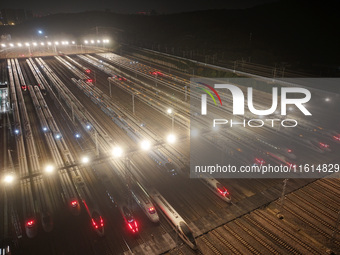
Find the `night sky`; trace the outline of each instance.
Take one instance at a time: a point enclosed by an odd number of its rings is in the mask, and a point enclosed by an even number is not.
[[[245,8],[268,2],[272,2],[276,0],[215,0],[211,1],[201,0],[185,0],[187,1],[179,0],[110,0],[105,1],[89,0],[75,0],[71,1],[67,0],[56,0],[52,1],[40,0],[14,0],[10,1],[1,1],[0,8],[19,8],[31,10],[35,13],[44,13],[77,12],[93,10],[103,10],[108,9],[115,12],[124,13],[135,13],[141,11],[155,10],[159,13],[172,13],[188,11],[214,9],[219,9],[223,8],[230,9],[234,9]]]

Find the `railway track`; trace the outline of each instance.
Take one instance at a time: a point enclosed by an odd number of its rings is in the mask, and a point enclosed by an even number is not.
[[[263,209],[258,209],[217,228],[197,238],[197,243],[200,251],[206,254],[298,254],[338,254],[335,252],[340,251],[340,244],[337,238],[331,242],[337,219],[337,213],[340,208],[335,206],[339,201],[337,195],[327,197],[326,195],[320,197],[318,192],[314,193],[310,190],[314,188],[329,184],[326,188],[331,189],[339,189],[340,185],[338,179],[320,179],[286,196],[284,208],[282,212],[285,216],[283,220],[276,218],[276,209],[278,206],[278,201],[273,202]],[[331,208],[328,212],[328,206],[333,204]],[[167,254],[174,254],[175,250]],[[314,201],[312,193],[316,196]]]
[[[335,229],[335,223],[340,205],[338,198],[340,194],[339,189],[340,184],[339,180],[328,180],[324,179],[307,186],[287,196],[285,201],[284,212],[286,216],[284,220],[278,220],[270,209],[257,210],[213,230],[207,234],[197,237],[199,249],[198,254],[226,254],[226,251],[233,254],[265,254],[269,253],[276,254],[288,253],[297,254],[325,254],[327,242],[331,238]],[[235,195],[235,204],[226,206],[215,199],[211,199],[212,194],[206,195],[204,191],[198,190],[188,191],[185,197],[180,196],[180,191],[172,191],[177,187],[174,185],[168,188],[170,192],[166,192],[170,202],[176,204],[176,208],[187,222],[199,221],[201,217],[210,212],[214,213],[215,209],[224,209],[228,210],[229,206],[236,206],[239,201],[264,191],[268,188],[274,186],[277,181],[266,181],[262,180],[254,182],[252,186],[245,180],[238,181],[234,180],[231,185],[235,192],[241,194]],[[89,243],[97,254],[106,254],[128,252],[130,248],[146,245],[151,241],[149,234],[158,231],[162,233],[169,233],[175,241],[177,236],[172,234],[172,229],[167,225],[161,223],[160,227],[155,230],[148,224],[148,233],[143,233],[137,238],[127,238],[125,245],[125,238],[113,241],[109,239],[121,235],[119,231],[115,232],[117,227],[117,220],[111,218],[106,222],[113,230],[108,234],[110,238],[98,239]],[[161,174],[156,174],[159,169],[155,169],[153,164],[150,160],[144,163],[142,157],[138,157],[138,164],[143,165],[143,171],[150,168],[149,173],[155,173],[155,176],[149,177],[161,188],[170,180]],[[48,62],[68,88],[74,86],[70,80],[72,73],[53,60]],[[95,176],[86,168],[80,170],[84,173],[86,182],[91,184],[92,189],[96,189],[95,196],[99,201],[106,190],[102,187],[95,188],[98,184],[95,180]],[[118,137],[121,142],[133,145],[123,133],[104,120],[100,125],[109,132],[111,136]],[[188,246],[182,245],[168,252],[172,254],[195,254]],[[301,227],[303,233],[307,235],[314,231],[315,235],[307,237],[294,230],[288,222],[302,222]],[[72,140],[72,130],[76,129],[77,124],[73,123],[63,127],[68,140]],[[70,141],[70,150],[79,158],[84,151],[80,152],[75,141]],[[24,77],[26,72],[29,80],[34,81],[25,63],[23,67]],[[93,143],[84,144],[84,150],[93,152]],[[328,246],[335,251],[339,246],[339,241],[334,239],[333,246]],[[98,111],[93,110],[92,114],[98,114],[97,118],[104,118],[105,114]],[[81,102],[88,101],[87,96],[77,96]],[[84,233],[84,239],[90,240],[92,236]],[[200,199],[203,198],[211,201],[200,204]],[[100,207],[106,207],[108,202],[100,202]],[[104,212],[111,217],[112,211],[109,209]],[[187,185],[191,188],[199,188],[199,185]],[[79,88],[73,87],[72,92],[79,92]],[[277,208],[277,201],[269,206]],[[106,166],[103,171],[110,171],[110,167]],[[58,115],[58,110],[54,107],[54,114]],[[320,240],[315,241],[315,236],[320,236]],[[62,125],[63,120],[58,119],[58,123]],[[205,208],[209,204],[213,209]],[[178,187],[186,184],[182,182]],[[104,80],[103,73],[100,79]],[[44,150],[43,146],[38,150]],[[39,126],[36,121],[35,126]]]

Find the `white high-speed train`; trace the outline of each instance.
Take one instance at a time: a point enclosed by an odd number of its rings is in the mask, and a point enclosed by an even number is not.
[[[197,249],[197,247],[195,239],[191,230],[185,221],[165,199],[158,191],[154,190],[152,190],[149,194],[151,197],[159,207],[166,217],[170,223],[175,229],[181,239],[193,249]]]
[[[151,201],[150,197],[146,191],[139,182],[136,182],[136,185],[135,185],[130,189],[132,196],[136,202],[140,207],[145,214],[151,221],[155,223],[159,222],[159,217],[155,207]]]
[[[210,177],[206,177],[200,178],[200,181],[210,189],[215,194],[220,198],[225,201],[229,203],[231,203],[231,197],[229,191],[219,182],[215,179],[209,176]]]
[[[126,204],[122,203],[119,207],[120,212],[127,226],[129,231],[130,231],[134,234],[138,234],[139,230],[139,227],[137,221],[133,215],[131,211]]]

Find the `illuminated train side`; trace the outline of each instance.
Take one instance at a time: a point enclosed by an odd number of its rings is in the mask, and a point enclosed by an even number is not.
[[[155,207],[151,200],[151,199],[145,190],[141,185],[140,183],[136,182],[136,186],[135,184],[131,189],[131,192],[132,196],[136,202],[140,207],[145,214],[149,219],[151,221],[155,223],[159,222],[159,217]]]
[[[88,215],[91,221],[91,224],[93,228],[97,235],[101,237],[104,236],[104,222],[100,212],[97,206],[94,201],[93,197],[92,197],[90,192],[84,182],[79,180],[81,178],[77,178],[79,179],[76,179],[76,187],[79,195]]]
[[[205,185],[215,194],[220,198],[226,202],[231,203],[231,197],[229,191],[219,182],[215,179],[210,177],[206,178],[200,178],[200,181]]]
[[[155,190],[149,193],[151,197],[155,202],[164,214],[168,220],[171,225],[173,226],[180,237],[188,246],[196,251],[197,247],[196,242],[192,232],[185,221],[165,199],[160,193]]]
[[[134,234],[138,234],[139,232],[139,227],[137,221],[133,215],[131,211],[126,204],[125,205],[124,203],[119,206],[119,210],[129,231],[130,231]]]

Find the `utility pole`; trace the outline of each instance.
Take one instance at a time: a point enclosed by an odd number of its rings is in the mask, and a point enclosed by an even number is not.
[[[283,219],[283,217],[282,213],[284,204],[286,189],[286,187],[288,179],[284,179],[283,182],[283,188],[281,196],[279,203],[280,203],[279,206],[279,211],[277,215],[280,219]]]

